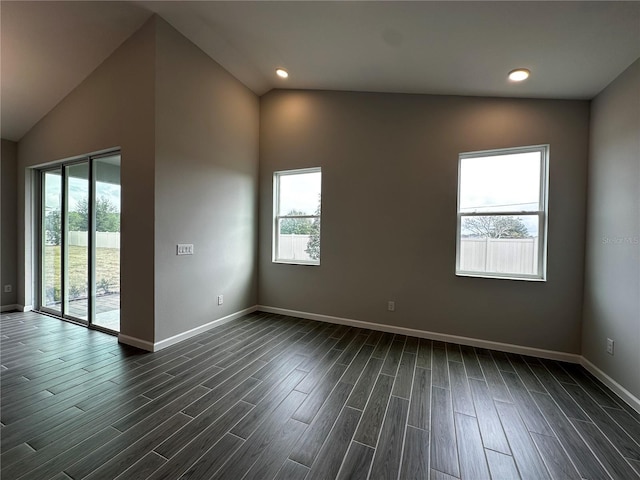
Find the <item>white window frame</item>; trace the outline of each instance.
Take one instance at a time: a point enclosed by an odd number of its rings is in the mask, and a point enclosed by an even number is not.
[[[456,276],[535,281],[546,281],[547,253],[548,210],[549,144],[539,145],[471,152],[459,153],[458,171],[457,218],[456,251]],[[540,190],[538,210],[526,211],[486,211],[461,213],[460,208],[461,180],[461,167],[463,159],[477,158],[527,153],[530,152],[540,152],[541,160],[539,186]],[[538,274],[503,273],[474,271],[465,271],[460,269],[460,251],[462,218],[476,216],[533,216],[538,215]]]
[[[321,215],[278,215],[280,208],[280,179],[285,176],[315,173],[319,173],[322,175],[321,167],[314,167],[310,168],[299,169],[279,171],[274,172],[273,177],[273,222],[272,227],[273,231],[272,252],[272,263],[299,265],[311,265],[316,266],[320,265],[320,259],[316,260],[300,260],[282,259],[278,258],[279,246],[279,226],[280,220],[289,218],[296,219],[321,219]]]

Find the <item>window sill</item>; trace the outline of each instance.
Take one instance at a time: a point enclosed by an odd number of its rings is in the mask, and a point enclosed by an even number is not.
[[[521,281],[540,282],[546,282],[546,278],[531,276],[526,276],[504,275],[486,273],[476,272],[456,272],[456,276],[461,277],[465,277],[484,278],[488,279],[509,280]]]
[[[308,262],[304,261],[288,260],[272,260],[272,263],[277,264],[297,265],[308,266],[320,266],[320,262]]]

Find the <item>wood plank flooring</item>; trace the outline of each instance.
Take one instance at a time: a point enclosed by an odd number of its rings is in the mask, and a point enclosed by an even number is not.
[[[1,478],[6,479],[290,479],[481,479],[640,479],[640,415],[580,366],[508,353],[257,312],[153,354],[118,344],[117,338],[32,312],[1,314]]]

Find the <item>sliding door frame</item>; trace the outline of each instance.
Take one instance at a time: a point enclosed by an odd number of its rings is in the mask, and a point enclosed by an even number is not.
[[[37,276],[39,280],[36,291],[38,310],[49,315],[96,330],[116,336],[119,332],[95,324],[96,284],[96,225],[96,183],[95,162],[99,159],[121,154],[120,148],[95,154],[80,157],[50,165],[38,170],[37,181],[37,201],[39,206],[38,231],[39,243],[38,247]],[[67,249],[68,245],[68,167],[88,163],[88,191],[87,246],[88,250],[87,281],[88,288],[87,307],[87,320],[69,314],[66,310],[67,299],[68,267]],[[60,311],[44,306],[45,293],[44,270],[43,266],[46,242],[45,235],[45,199],[43,193],[45,185],[43,180],[46,173],[60,169],[61,174],[60,185],[61,196],[60,219],[60,253],[61,259],[60,284],[61,296]]]
[[[64,317],[64,306],[65,276],[63,272],[65,251],[65,241],[64,224],[66,217],[63,197],[65,170],[63,164],[56,164],[39,170],[38,175],[38,206],[39,204],[38,233],[39,242],[38,249],[38,284],[37,289],[38,309],[43,312],[58,317]],[[60,307],[59,311],[49,307],[45,306],[46,291],[45,278],[46,272],[44,267],[46,242],[46,230],[45,226],[46,218],[46,197],[44,191],[46,186],[45,177],[47,173],[51,172],[60,170],[60,183],[59,187],[61,192],[60,207]]]

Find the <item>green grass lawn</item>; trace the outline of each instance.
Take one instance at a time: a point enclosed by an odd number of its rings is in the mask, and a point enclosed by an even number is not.
[[[120,292],[120,250],[109,248],[96,248],[96,285],[98,294],[109,292]],[[70,246],[68,250],[68,286],[71,299],[86,297],[88,293],[88,247]],[[61,253],[61,246],[46,245],[45,250],[44,269],[47,303],[53,298],[55,302],[60,300],[61,278],[61,263],[60,259]]]

